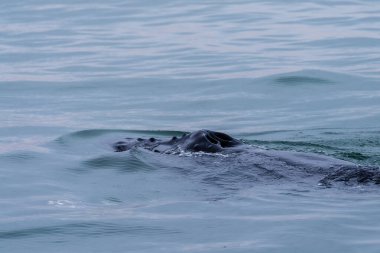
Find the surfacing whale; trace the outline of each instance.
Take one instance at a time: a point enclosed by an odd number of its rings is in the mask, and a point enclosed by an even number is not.
[[[163,154],[181,154],[185,153],[204,154],[219,154],[226,155],[222,161],[225,167],[232,171],[231,174],[237,175],[239,171],[243,173],[249,171],[249,177],[253,180],[263,180],[268,179],[272,181],[287,178],[292,178],[293,180],[310,178],[315,179],[318,184],[327,187],[331,186],[332,182],[341,182],[346,185],[361,184],[373,184],[380,185],[380,169],[377,167],[363,166],[342,160],[323,155],[298,152],[267,150],[254,147],[247,144],[224,133],[207,130],[201,130],[186,134],[179,137],[175,136],[166,140],[157,139],[152,137],[147,139],[139,138],[126,138],[113,144],[114,151],[121,152],[139,148]],[[216,159],[215,156],[202,159],[202,166],[206,164],[208,169],[213,164],[209,160]],[[246,179],[247,173],[242,178]]]
[[[171,154],[182,151],[188,152],[223,153],[237,151],[239,146],[243,146],[243,142],[240,141],[224,133],[207,130],[201,130],[186,134],[179,138],[175,136],[168,140],[160,140],[152,137],[148,139],[136,138],[138,139],[127,138],[123,141],[116,142],[113,146],[116,152],[128,151],[129,149],[139,147],[156,152],[163,153],[171,153]]]

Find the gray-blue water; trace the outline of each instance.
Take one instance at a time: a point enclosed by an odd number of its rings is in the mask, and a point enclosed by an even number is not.
[[[234,181],[233,174],[217,174],[224,165],[215,156],[215,168],[204,173],[193,168],[192,157],[161,155],[138,149],[120,153],[112,152],[112,143],[125,137],[151,137],[163,138],[199,129],[221,130],[260,148],[318,153],[364,165],[380,166],[380,2],[367,0],[217,1],[46,1],[0,1],[0,252],[291,252],[380,252],[380,187],[371,185],[334,186],[330,188],[292,183],[271,184]],[[213,181],[213,173],[220,176],[218,182]]]

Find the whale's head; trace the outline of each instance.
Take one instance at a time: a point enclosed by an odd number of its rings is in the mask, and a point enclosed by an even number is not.
[[[200,130],[188,134],[179,139],[178,143],[181,148],[186,151],[197,152],[203,152],[212,153],[221,152],[229,148],[235,147],[243,144],[242,142],[224,133],[207,130]]]
[[[145,139],[139,138],[135,139],[131,138],[126,138],[122,141],[117,142],[113,144],[113,147],[116,152],[120,152],[129,150],[133,148],[142,148],[156,152],[163,153],[174,153],[179,151],[194,152],[216,153],[226,151],[243,144],[243,143],[224,133],[207,130],[201,130],[186,134],[181,137],[174,137],[168,140],[162,140],[153,138]]]

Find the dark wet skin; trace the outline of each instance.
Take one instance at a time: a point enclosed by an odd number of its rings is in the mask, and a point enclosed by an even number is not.
[[[182,152],[205,152],[203,153],[240,154],[234,157],[232,163],[230,160],[226,161],[226,166],[233,166],[236,170],[248,168],[253,171],[258,175],[262,175],[263,171],[272,173],[274,178],[282,178],[291,176],[303,178],[307,177],[318,176],[320,185],[330,187],[332,182],[342,182],[347,185],[358,184],[373,184],[380,185],[380,169],[376,167],[362,166],[341,160],[321,155],[294,152],[274,151],[268,151],[254,148],[224,133],[207,130],[201,130],[164,140],[153,138],[146,139],[138,138],[136,139],[130,138],[114,143],[113,147],[116,152],[120,152],[127,151],[134,148],[142,148],[151,151],[164,154],[179,154]]]
[[[118,142],[113,145],[115,151],[118,152],[126,151],[132,148],[140,147],[152,151],[162,153],[172,153],[176,151],[195,152],[215,153],[220,152],[227,152],[231,150],[237,150],[236,148],[243,145],[242,142],[224,133],[207,130],[200,130],[187,134],[185,134],[181,137],[173,137],[168,140],[161,140],[153,138],[145,139],[140,138],[136,139],[128,139]]]

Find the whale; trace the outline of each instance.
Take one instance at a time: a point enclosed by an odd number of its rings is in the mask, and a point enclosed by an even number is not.
[[[166,139],[159,139],[154,137],[146,138],[128,138],[113,143],[112,147],[115,152],[127,152],[131,150],[141,149],[164,155],[173,155],[194,154],[192,159],[197,159],[197,168],[205,168],[206,170],[215,167],[214,163],[223,164],[213,169],[228,170],[231,175],[240,175],[242,180],[247,180],[247,174],[252,181],[275,182],[286,179],[299,182],[303,182],[308,179],[312,182],[320,186],[330,187],[335,183],[341,183],[344,185],[376,185],[380,186],[380,169],[375,166],[360,165],[355,163],[324,155],[311,153],[288,151],[270,150],[252,146],[225,133],[203,129],[197,131],[186,133],[181,136],[176,136]]]
[[[173,136],[170,140],[162,140],[151,137],[147,139],[139,138],[135,139],[127,138],[125,140],[116,142],[113,147],[116,152],[126,151],[132,148],[140,147],[154,152],[165,153],[175,153],[181,151],[194,152],[217,153],[235,152],[239,150],[238,148],[244,146],[243,142],[232,137],[224,133],[207,130],[200,130],[190,133],[184,134],[180,137]]]

